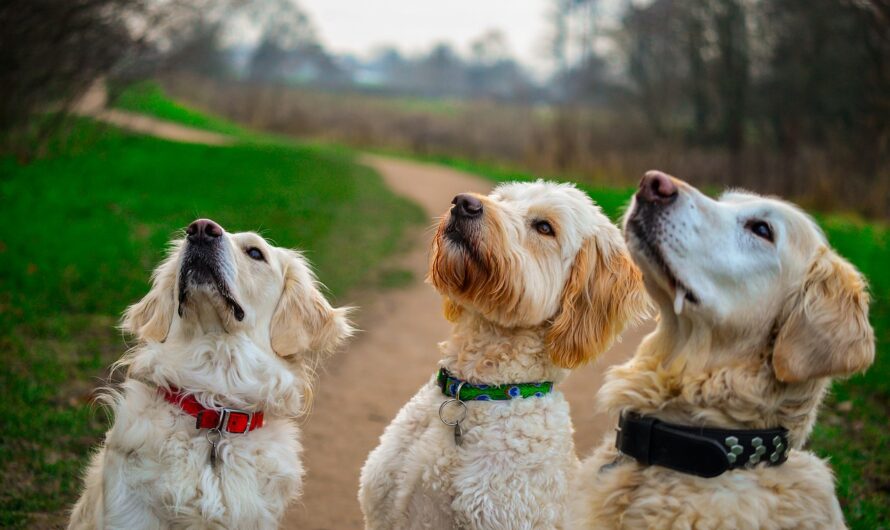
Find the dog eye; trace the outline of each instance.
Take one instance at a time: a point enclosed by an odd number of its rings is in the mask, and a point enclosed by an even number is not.
[[[763,221],[755,220],[751,220],[746,224],[746,228],[754,234],[759,237],[771,242],[773,242],[774,238],[772,230],[769,224]]]
[[[555,235],[552,225],[546,221],[541,220],[533,222],[533,226],[536,231],[543,235],[551,236]]]
[[[251,258],[258,261],[265,261],[263,253],[256,247],[251,247],[246,250],[246,254]]]

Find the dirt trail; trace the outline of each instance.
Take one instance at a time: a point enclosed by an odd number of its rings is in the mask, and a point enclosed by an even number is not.
[[[229,136],[202,130],[144,115],[119,109],[107,108],[108,96],[105,80],[100,78],[82,95],[72,108],[73,113],[86,116],[134,132],[178,142],[212,145],[230,145],[237,141]]]
[[[450,326],[441,314],[441,299],[431,287],[421,282],[427,270],[427,251],[432,231],[418,235],[412,251],[401,258],[399,265],[412,271],[416,280],[407,288],[382,292],[362,302],[358,322],[363,332],[355,338],[347,350],[328,362],[326,371],[320,375],[313,410],[303,426],[304,463],[307,469],[304,494],[301,501],[291,509],[283,527],[313,530],[339,530],[362,528],[363,523],[357,500],[358,476],[367,454],[377,445],[379,436],[401,407],[431,375],[438,359],[436,343],[448,337]],[[431,219],[444,212],[455,194],[466,191],[487,193],[492,184],[471,175],[439,166],[375,156],[364,156],[363,162],[375,168],[394,191],[420,204]],[[643,329],[635,329],[625,335],[624,341],[601,358],[599,362],[572,375],[561,388],[571,402],[578,449],[583,456],[602,437],[604,426],[592,412],[593,397],[601,382],[601,373],[605,367],[628,357],[643,336]]]
[[[177,142],[212,145],[230,145],[235,143],[235,139],[229,136],[197,129],[119,109],[106,109],[90,114],[94,119],[128,130]]]

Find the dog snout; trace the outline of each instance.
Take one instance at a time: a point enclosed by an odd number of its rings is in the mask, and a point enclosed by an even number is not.
[[[219,240],[223,233],[223,230],[219,224],[209,219],[198,219],[191,223],[186,230],[188,241],[192,243],[207,243]]]
[[[483,212],[483,205],[480,199],[465,193],[456,195],[451,203],[455,206],[451,210],[453,215],[464,218],[473,218],[481,216]]]
[[[649,203],[664,205],[670,204],[678,197],[678,188],[670,176],[660,171],[654,170],[649,170],[641,179],[637,196],[639,200]]]

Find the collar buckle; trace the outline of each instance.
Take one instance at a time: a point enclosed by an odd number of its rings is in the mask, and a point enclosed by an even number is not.
[[[214,430],[231,434],[237,434],[242,435],[248,433],[253,425],[254,413],[238,409],[226,408],[220,409],[204,409],[199,411],[196,415],[196,429],[208,428]],[[212,426],[204,425],[203,421],[205,414],[217,414],[217,419],[216,424]]]
[[[253,417],[253,413],[237,409],[225,408],[220,411],[220,420],[217,428],[222,431],[233,434],[245,434],[249,431],[252,424]]]

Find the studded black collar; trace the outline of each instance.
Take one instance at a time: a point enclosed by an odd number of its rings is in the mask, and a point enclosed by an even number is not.
[[[778,466],[786,461],[789,453],[788,432],[785,428],[742,430],[698,427],[667,423],[648,416],[643,416],[633,413],[624,413],[620,418],[616,446],[621,453],[634,458],[642,465],[657,465],[681,472],[709,478],[718,476],[729,470],[754,467],[759,464]]]

